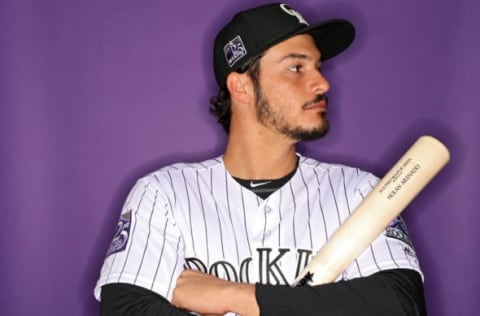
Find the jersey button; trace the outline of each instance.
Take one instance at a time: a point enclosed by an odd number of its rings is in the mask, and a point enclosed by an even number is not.
[[[267,205],[264,207],[264,209],[267,214],[272,212],[272,208]]]

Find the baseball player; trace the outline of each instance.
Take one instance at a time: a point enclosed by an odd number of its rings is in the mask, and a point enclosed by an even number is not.
[[[212,101],[212,111],[229,135],[224,155],[199,163],[180,163],[165,167],[138,180],[125,201],[113,240],[108,250],[94,293],[101,302],[102,315],[187,315],[191,313],[208,315],[425,315],[422,275],[416,255],[403,221],[399,217],[345,270],[336,282],[325,285],[290,287],[295,277],[376,184],[379,178],[356,168],[322,162],[304,156],[296,151],[296,142],[324,137],[330,127],[327,117],[329,84],[320,71],[321,63],[346,49],[354,39],[354,28],[348,21],[337,19],[311,25],[293,8],[285,4],[269,4],[240,12],[218,33],[214,45],[214,72],[221,92]]]

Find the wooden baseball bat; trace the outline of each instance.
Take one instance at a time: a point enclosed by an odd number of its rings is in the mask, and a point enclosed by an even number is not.
[[[410,147],[400,159],[387,173],[331,237],[297,277],[293,285],[317,285],[332,282],[355,260],[406,207],[417,195],[447,163],[451,157],[447,148],[438,140],[430,136],[422,136]]]

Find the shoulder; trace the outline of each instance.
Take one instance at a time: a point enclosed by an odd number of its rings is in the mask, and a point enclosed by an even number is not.
[[[225,168],[224,167],[223,161],[221,156],[198,162],[179,162],[169,165],[165,166],[150,173],[139,179],[140,182],[155,182],[160,184],[166,181],[170,183],[178,179],[182,179],[187,178],[201,174],[205,174],[211,172],[224,172]]]
[[[357,167],[351,166],[345,164],[326,162],[320,161],[313,158],[306,157],[299,154],[299,167],[308,170],[315,170],[319,172],[341,172],[346,174],[359,175],[357,176],[370,175],[376,177],[372,173],[364,170]]]
[[[350,185],[356,188],[360,188],[364,186],[372,187],[379,181],[378,177],[372,173],[356,167],[338,163],[323,162],[315,159],[299,155],[299,169],[306,174],[313,174],[318,177],[326,178],[333,182],[339,182]]]
[[[169,165],[161,168],[150,174],[158,174],[172,172],[172,173],[177,172],[182,172],[201,171],[213,169],[219,167],[223,167],[223,161],[221,156],[198,162],[180,162]]]
[[[199,183],[208,181],[217,174],[225,175],[225,170],[222,157],[218,157],[203,161],[190,163],[180,162],[165,166],[147,174],[137,179],[127,198],[127,202],[134,201],[151,201],[152,203],[158,199],[167,200],[174,205],[178,196],[188,195],[192,188],[199,187]]]

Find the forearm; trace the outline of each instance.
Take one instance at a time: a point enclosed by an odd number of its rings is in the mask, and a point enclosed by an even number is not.
[[[378,273],[368,277],[317,286],[309,286],[293,288],[285,286],[256,285],[256,297],[262,316],[274,315],[278,316],[287,315],[352,315],[376,315],[421,316],[426,315],[422,283],[419,274],[411,270],[392,270]]]
[[[255,316],[259,315],[259,310],[255,295],[255,285],[244,283],[236,283],[217,278],[208,274],[190,270],[185,270],[178,279],[173,295],[172,304],[180,308],[202,314],[211,315],[209,314],[222,315],[228,312],[232,312],[244,316]]]
[[[173,304],[161,296],[149,290],[130,284],[124,284],[120,283],[108,284],[102,287],[100,309],[100,316],[125,316],[129,315],[142,316],[162,315],[163,316],[183,316],[192,315],[186,310],[200,312],[204,315],[222,315],[229,311],[234,311],[240,315],[245,316],[254,316],[258,315],[258,307],[255,300],[255,285],[228,282],[220,280],[213,288],[215,290],[201,290],[201,292],[192,294],[192,289],[198,289],[198,282],[180,282]]]
[[[223,297],[224,301],[229,303],[225,308],[225,312],[231,311],[243,316],[255,316],[259,315],[260,311],[256,299],[255,293],[256,289],[254,284],[236,283],[230,291],[225,291],[225,295]]]
[[[126,316],[130,315],[141,316],[150,316],[154,315],[171,316],[190,316],[191,314],[172,305],[166,299],[151,291],[140,287],[129,284],[116,283],[114,284],[108,284],[102,287],[100,309],[100,316]]]

